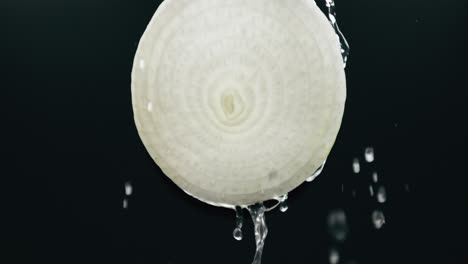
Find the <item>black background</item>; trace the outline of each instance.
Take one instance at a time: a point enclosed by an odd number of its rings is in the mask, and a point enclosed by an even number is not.
[[[0,235],[7,243],[0,250],[7,263],[250,263],[254,250],[253,230],[249,219],[245,220],[244,239],[241,243],[233,240],[234,211],[212,207],[187,196],[166,178],[150,158],[140,140],[133,122],[130,92],[130,74],[138,40],[160,2],[147,0],[106,1],[102,0],[2,0],[0,7],[1,38],[2,164],[1,168],[3,203],[1,218],[7,220]],[[347,69],[348,97],[342,127],[323,174],[312,183],[301,186],[290,194],[289,209],[285,214],[275,211],[266,215],[269,231],[264,254],[263,263],[327,263],[328,249],[334,244],[327,234],[326,215],[332,208],[343,208],[347,213],[350,230],[348,240],[340,246],[342,263],[353,260],[359,263],[467,263],[462,254],[468,249],[465,215],[466,188],[462,180],[468,175],[463,166],[466,162],[466,61],[466,1],[404,0],[337,0],[338,21],[352,48]],[[378,171],[388,191],[388,202],[380,206],[365,193],[373,169]],[[362,155],[365,146],[374,146],[377,160],[372,164],[364,164],[360,176],[352,175],[351,160]],[[388,220],[382,230],[373,230],[369,214],[375,208],[382,208]],[[123,210],[124,182],[131,180],[135,193],[130,197],[128,210]],[[357,190],[356,198],[351,198],[351,187]],[[410,192],[404,192],[403,184],[409,184]],[[346,185],[344,193],[339,190],[342,183]]]

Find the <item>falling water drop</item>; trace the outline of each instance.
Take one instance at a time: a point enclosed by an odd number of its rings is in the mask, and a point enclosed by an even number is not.
[[[129,208],[128,207],[128,200],[125,198],[123,201],[122,207],[125,209]]]
[[[125,181],[125,195],[130,196],[132,194],[133,190],[133,188],[131,182],[127,181],[126,183]]]
[[[282,212],[286,212],[288,210],[288,206],[286,202],[288,198],[288,194],[284,194],[286,195],[282,195],[279,197],[279,201],[280,211]]]
[[[372,175],[372,179],[374,183],[377,183],[378,181],[378,176],[377,172],[373,172]]]
[[[331,237],[337,241],[340,242],[344,241],[346,239],[348,231],[348,226],[345,212],[341,209],[335,209],[331,211],[330,211],[328,215],[327,220],[328,231]]]
[[[372,185],[369,185],[369,192],[371,197],[375,196],[374,195],[374,190]]]
[[[374,161],[374,151],[373,147],[367,147],[365,150],[364,156],[366,161],[370,163]]]
[[[380,186],[378,189],[377,194],[377,201],[380,203],[385,203],[387,199],[386,190],[384,186]]]
[[[306,181],[309,182],[313,181],[316,177],[320,175],[323,170],[324,166],[325,166],[326,160],[325,160],[319,168],[308,178],[307,179]]]
[[[233,232],[233,238],[239,241],[243,239],[242,229],[243,223],[243,212],[241,207],[240,206],[236,206],[235,208],[236,214],[236,226]]]
[[[243,239],[243,234],[241,229],[239,228],[235,228],[233,232],[233,236],[235,240],[239,241]]]
[[[266,209],[262,202],[251,205],[247,207],[247,208],[251,215],[252,220],[254,224],[255,237],[256,243],[256,250],[252,264],[260,264],[262,256],[265,239],[268,233],[268,229],[266,225],[265,218],[265,213]]]
[[[340,256],[338,250],[335,248],[331,248],[329,252],[329,263],[332,264],[337,264],[339,261]]]
[[[381,229],[383,225],[384,225],[386,221],[385,222],[385,217],[382,211],[377,209],[373,211],[372,216],[372,221],[376,229]]]
[[[353,172],[355,173],[359,173],[360,171],[360,165],[359,160],[358,158],[354,158],[353,161],[352,168],[353,166]]]

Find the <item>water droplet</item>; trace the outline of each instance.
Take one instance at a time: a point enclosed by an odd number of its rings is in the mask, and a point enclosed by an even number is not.
[[[324,166],[325,166],[326,160],[325,160],[319,168],[308,178],[307,179],[306,181],[309,182],[313,181],[316,177],[320,175],[323,170]]]
[[[241,241],[243,238],[243,234],[241,229],[239,228],[235,228],[233,232],[233,235],[234,239],[238,240],[236,241]]]
[[[139,64],[140,69],[144,69],[145,67],[145,61],[142,59],[140,59]]]
[[[372,179],[374,183],[377,183],[378,181],[378,176],[377,172],[373,172],[372,175]]]
[[[369,185],[369,190],[371,198],[373,195],[374,197],[374,190],[372,185]]]
[[[374,151],[373,147],[367,147],[365,150],[364,156],[366,161],[370,163],[374,161]]]
[[[288,210],[288,206],[287,205],[285,206],[280,206],[280,211],[282,212],[286,212]]]
[[[288,210],[288,206],[286,202],[288,198],[288,194],[284,194],[286,195],[281,195],[279,198],[279,203],[280,201],[279,207],[280,205],[280,211],[282,212],[286,212]]]
[[[334,248],[331,248],[329,252],[329,263],[332,264],[337,264],[339,261],[340,256],[338,250]]]
[[[152,112],[153,106],[151,101],[149,101],[147,105],[147,110],[148,112]]]
[[[243,220],[243,214],[242,207],[238,206],[235,207],[236,215],[236,226],[233,232],[233,238],[239,241],[242,240],[243,236],[242,232]]]
[[[384,225],[386,221],[385,222],[385,217],[382,211],[377,209],[373,211],[372,216],[372,221],[376,229],[381,229],[383,225]]]
[[[126,198],[123,200],[123,204],[122,205],[124,209],[127,209],[128,207],[128,200]]]
[[[348,227],[345,212],[341,209],[335,209],[331,211],[330,211],[327,217],[327,221],[328,231],[331,237],[337,241],[341,242],[345,240],[347,236],[348,231]]]
[[[358,158],[354,158],[353,161],[352,168],[353,166],[353,172],[355,173],[359,173],[360,171],[360,165],[359,160]]]
[[[386,192],[386,190],[384,186],[380,186],[378,189],[377,194],[377,201],[380,203],[385,203],[387,199]]]
[[[128,181],[129,182],[125,182],[125,193],[128,197],[129,196],[132,194],[133,190],[131,183]]]

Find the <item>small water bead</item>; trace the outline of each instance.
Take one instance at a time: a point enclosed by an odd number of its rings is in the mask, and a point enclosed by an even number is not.
[[[378,189],[377,194],[377,201],[380,203],[385,203],[387,199],[386,190],[384,186],[380,186]]]
[[[373,223],[375,228],[377,229],[381,229],[384,224],[386,223],[385,218],[385,217],[382,211],[378,209],[377,209],[373,211],[372,216],[372,223]]]
[[[370,163],[374,161],[374,151],[373,147],[368,147],[365,149],[364,156],[366,161]]]
[[[153,105],[151,101],[149,101],[147,105],[147,110],[148,112],[152,112],[153,109]]]
[[[329,263],[332,264],[337,264],[339,262],[340,256],[338,250],[334,248],[331,248],[329,252]]]
[[[129,208],[128,207],[128,200],[125,198],[123,201],[122,207],[125,209]]]
[[[372,185],[369,185],[369,192],[371,197],[375,196],[374,195],[374,190]]]
[[[125,182],[125,193],[128,197],[129,196],[132,194],[133,190],[132,184],[128,181],[129,182]]]
[[[286,195],[282,195],[279,197],[279,201],[280,211],[282,212],[286,212],[288,210],[288,206],[286,202],[288,198],[288,194],[284,194]]]
[[[344,241],[346,239],[348,231],[348,226],[345,212],[341,209],[335,209],[331,211],[330,211],[328,215],[327,220],[328,231],[331,237],[337,241],[340,242]]]
[[[239,228],[235,228],[233,232],[233,235],[234,239],[238,240],[236,241],[241,241],[243,238],[243,234],[241,229]]]
[[[378,181],[378,176],[377,172],[373,172],[372,175],[372,179],[374,183],[377,183]]]
[[[358,173],[360,172],[360,165],[359,160],[358,158],[354,158],[353,161],[352,165],[353,171],[353,172],[357,174]]]

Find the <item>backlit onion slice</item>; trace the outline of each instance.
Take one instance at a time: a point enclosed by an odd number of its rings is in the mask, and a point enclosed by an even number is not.
[[[321,166],[331,149],[340,127],[346,96],[345,77],[338,39],[329,22],[312,0],[166,0],[159,7],[139,43],[132,74],[132,98],[135,122],[140,136],[150,155],[166,175],[184,191],[203,201],[220,206],[247,205],[266,200],[288,192],[300,185]]]

